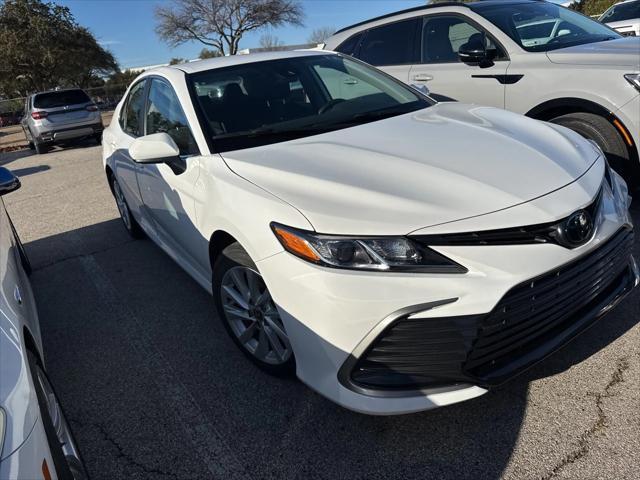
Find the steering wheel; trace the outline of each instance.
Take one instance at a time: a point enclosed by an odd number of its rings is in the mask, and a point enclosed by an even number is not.
[[[330,110],[335,106],[338,104],[347,101],[344,99],[338,98],[329,101],[318,110],[318,114],[322,114],[325,113]]]

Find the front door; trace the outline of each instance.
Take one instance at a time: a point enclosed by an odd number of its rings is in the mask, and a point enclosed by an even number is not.
[[[450,100],[504,108],[505,87],[508,80],[506,74],[509,63],[501,48],[477,25],[462,15],[452,15],[433,15],[423,17],[420,41],[420,63],[413,65],[409,73],[409,84],[426,85],[434,98],[441,101]],[[462,46],[484,46],[489,52],[495,52],[495,57],[491,66],[466,65],[458,59],[458,49]]]
[[[199,151],[178,98],[170,84],[161,78],[153,77],[150,82],[145,112],[145,135],[165,132],[174,140],[180,151],[180,159],[172,163],[139,164],[137,175],[142,200],[146,214],[153,220],[159,240],[167,250],[169,254],[181,260],[186,260],[192,265],[196,265],[194,254],[201,245],[203,240],[196,226],[193,192],[200,173],[200,163]]]

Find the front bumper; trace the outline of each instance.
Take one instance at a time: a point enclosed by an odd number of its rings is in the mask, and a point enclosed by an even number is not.
[[[28,436],[18,449],[9,456],[0,462],[0,479],[5,480],[38,479],[45,478],[43,474],[43,462],[46,462],[47,468],[53,480],[58,479],[55,469],[41,417],[36,422],[33,428]]]
[[[438,251],[469,269],[468,274],[412,274],[332,270],[309,264],[285,252],[263,259],[257,264],[278,307],[291,341],[296,359],[298,377],[313,389],[346,408],[369,414],[395,414],[415,412],[474,398],[486,392],[487,388],[503,381],[560,347],[619,302],[638,282],[638,269],[629,254],[625,259],[619,275],[614,276],[620,283],[606,290],[593,302],[584,302],[577,311],[579,317],[539,344],[536,351],[511,358],[505,375],[489,378],[485,375],[443,375],[429,386],[378,389],[355,381],[352,374],[360,359],[389,327],[405,317],[437,330],[442,319],[475,319],[489,315],[507,294],[516,287],[592,254],[609,242],[622,230],[631,228],[631,221],[626,210],[626,190],[615,192],[607,187],[604,192],[595,235],[586,245],[573,249],[550,244],[437,247]],[[573,186],[550,194],[549,198],[523,205],[521,209],[539,209],[543,203],[567,204],[586,186],[577,181]],[[478,325],[473,325],[470,334],[461,323],[453,332],[470,346],[478,336]],[[458,372],[463,372],[468,349],[459,363]],[[436,357],[445,355],[436,349]]]

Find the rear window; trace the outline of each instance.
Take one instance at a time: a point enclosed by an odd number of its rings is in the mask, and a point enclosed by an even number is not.
[[[60,91],[37,94],[34,99],[34,108],[54,108],[72,105],[87,103],[91,101],[87,94],[81,90],[67,90],[63,91]]]

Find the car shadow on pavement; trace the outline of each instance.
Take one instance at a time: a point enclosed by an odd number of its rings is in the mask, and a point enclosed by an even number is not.
[[[77,437],[92,479],[143,478],[346,478],[383,478],[500,479],[516,446],[527,407],[529,381],[567,369],[608,345],[638,322],[615,311],[605,318],[607,329],[592,329],[521,377],[477,399],[423,413],[391,417],[373,417],[350,412],[326,400],[294,379],[271,378],[253,366],[235,347],[214,312],[210,296],[149,240],[132,241],[117,218],[25,244],[34,268],[32,281],[39,310],[47,365]]]

